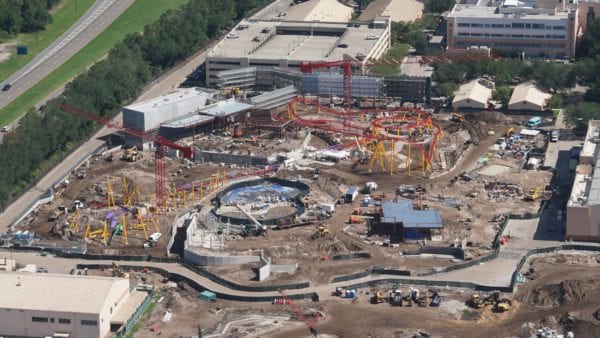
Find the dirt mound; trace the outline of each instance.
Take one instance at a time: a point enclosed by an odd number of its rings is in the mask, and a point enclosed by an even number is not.
[[[547,285],[534,289],[532,293],[532,303],[541,307],[550,307],[577,302],[583,300],[593,292],[595,291],[595,285],[600,279],[596,279],[594,280],[581,281],[579,280],[566,280],[556,284]]]

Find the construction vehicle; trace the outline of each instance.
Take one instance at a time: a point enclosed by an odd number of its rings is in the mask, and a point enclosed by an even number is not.
[[[552,191],[548,189],[549,187],[545,185],[541,185],[531,190],[522,198],[526,201],[535,201],[539,199],[546,200],[550,199],[552,196]]]
[[[412,302],[416,304],[421,307],[426,307],[427,305],[427,296],[425,295],[421,295],[420,290],[414,288],[410,288],[409,294]]]
[[[500,298],[502,299],[498,299],[494,306],[493,311],[496,312],[505,312],[511,309],[512,303],[510,299],[506,298]]]
[[[372,303],[375,304],[383,303],[384,299],[382,291],[378,289],[375,293],[371,300]]]
[[[241,92],[240,88],[236,87],[232,87],[234,88],[228,88],[224,90],[224,95],[228,97],[237,96],[239,96]]]
[[[438,290],[432,290],[432,293],[430,305],[432,307],[439,307],[441,304],[442,300]]]
[[[113,277],[129,278],[129,274],[123,271],[121,267],[116,263],[113,260],[112,265],[112,273]]]
[[[320,236],[323,237],[325,237],[329,235],[330,233],[329,229],[322,225],[321,224],[318,228]]]
[[[403,298],[401,289],[395,289],[392,294],[392,298],[390,302],[392,306],[402,306],[402,298]]]
[[[139,158],[139,156],[138,151],[136,146],[133,146],[133,147],[125,149],[123,153],[122,160],[130,162],[136,162]]]
[[[234,126],[233,136],[234,138],[238,138],[243,137],[244,134],[242,129],[238,126],[236,126],[238,125]]]
[[[504,135],[504,137],[509,138],[513,135],[514,135],[515,131],[513,127],[509,127],[505,130]]]
[[[459,122],[461,123],[465,122],[465,116],[457,113],[452,112],[454,113],[451,113],[451,120],[455,122]]]
[[[482,308],[484,304],[483,303],[479,294],[472,294],[467,304],[473,308],[478,309]]]

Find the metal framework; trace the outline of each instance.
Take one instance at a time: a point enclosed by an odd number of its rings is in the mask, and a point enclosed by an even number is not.
[[[181,145],[171,141],[166,138],[156,134],[157,129],[153,129],[147,132],[123,126],[122,124],[103,116],[84,111],[62,103],[59,107],[63,110],[84,118],[90,121],[99,123],[109,128],[118,129],[125,133],[141,139],[144,141],[153,141],[155,150],[155,186],[156,202],[159,207],[165,206],[167,197],[166,192],[166,182],[164,158],[166,154],[165,147],[181,151],[184,158],[193,159],[193,151],[192,147]]]

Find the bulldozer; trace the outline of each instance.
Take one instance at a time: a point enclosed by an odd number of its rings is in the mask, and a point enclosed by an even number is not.
[[[505,131],[504,133],[504,137],[509,138],[514,135],[515,131],[513,127],[508,127]]]
[[[459,122],[461,123],[465,122],[465,116],[457,113],[452,112],[454,113],[451,113],[451,120],[455,122]]]
[[[133,147],[126,149],[125,150],[123,153],[122,159],[129,162],[136,162],[139,158],[139,156],[138,151],[136,146],[133,146]]]
[[[318,227],[319,233],[319,234],[321,237],[325,237],[330,235],[330,231],[324,226],[322,225]]]

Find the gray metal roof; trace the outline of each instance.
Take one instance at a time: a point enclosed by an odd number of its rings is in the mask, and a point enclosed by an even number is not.
[[[440,212],[436,210],[414,210],[412,206],[413,201],[401,201],[397,202],[382,202],[382,211],[383,215],[381,219],[381,223],[402,223],[404,228],[433,229],[442,229],[443,225]]]
[[[229,100],[225,101],[221,101],[209,106],[200,109],[200,113],[205,115],[216,116],[226,116],[241,112],[254,107],[254,105],[233,100]]]
[[[190,114],[180,118],[172,120],[166,123],[161,124],[161,127],[168,128],[182,128],[189,127],[195,125],[203,124],[211,122],[215,118],[212,116],[201,115],[195,114]]]

